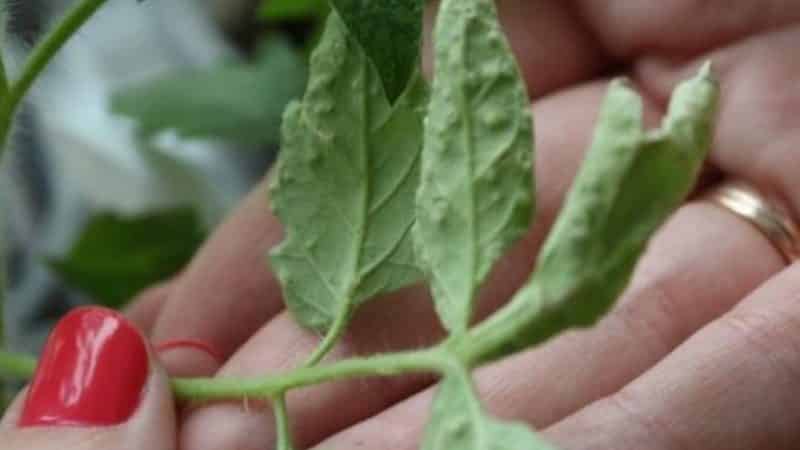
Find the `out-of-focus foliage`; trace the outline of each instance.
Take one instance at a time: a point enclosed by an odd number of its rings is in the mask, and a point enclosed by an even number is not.
[[[302,94],[306,76],[306,65],[300,53],[293,49],[284,38],[272,38],[262,45],[254,62],[248,63],[227,64],[208,70],[171,75],[131,87],[116,94],[112,100],[112,110],[116,113],[135,119],[139,130],[147,136],[166,130],[173,130],[183,137],[217,139],[246,144],[277,144],[278,140],[282,113],[288,102]]]
[[[198,217],[191,208],[176,208],[133,217],[125,217],[111,213],[103,213],[92,217],[68,255],[50,261],[50,266],[68,284],[83,291],[95,301],[108,307],[119,307],[123,305],[142,289],[172,276],[190,259],[202,241],[205,233]]]
[[[263,19],[272,20],[290,20],[305,19],[311,17],[320,17],[325,15],[329,9],[327,0],[265,0],[260,9],[260,15]]]

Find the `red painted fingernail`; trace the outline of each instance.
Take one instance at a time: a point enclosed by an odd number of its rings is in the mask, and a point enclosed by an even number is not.
[[[99,307],[85,307],[72,311],[59,322],[49,337],[25,402],[19,425],[23,427],[38,426],[108,426],[120,424],[130,418],[139,405],[149,371],[149,362],[146,347],[140,334],[129,322],[116,312]]]
[[[156,351],[160,353],[179,348],[183,348],[199,350],[205,353],[215,360],[220,365],[224,362],[220,353],[218,352],[210,345],[201,341],[188,339],[184,339],[180,340],[170,340],[162,343],[156,346]]]

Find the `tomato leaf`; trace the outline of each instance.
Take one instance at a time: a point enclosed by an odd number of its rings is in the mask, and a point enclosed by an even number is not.
[[[422,450],[554,450],[552,446],[546,443],[537,436],[523,423],[510,423],[498,421],[487,416],[475,394],[469,374],[463,371],[458,373],[448,374],[442,382],[434,400],[431,416],[426,429]]]
[[[559,216],[540,253],[535,274],[509,305],[478,328],[473,337],[478,342],[484,342],[490,350],[494,343],[503,343],[487,353],[488,357],[499,357],[540,342],[567,328],[590,326],[606,313],[628,284],[636,264],[654,233],[685,199],[693,187],[710,147],[719,89],[707,65],[695,78],[682,83],[673,94],[668,113],[660,129],[647,132],[643,130],[641,98],[622,80],[614,81],[604,102],[592,144]],[[470,352],[483,353],[483,349],[466,349]]]
[[[424,0],[331,0],[331,4],[338,11],[352,34],[362,47],[377,69],[383,84],[386,96],[393,103],[405,90],[418,66],[421,43]]]
[[[425,145],[422,158],[422,177],[417,199],[418,223],[415,234],[418,254],[432,277],[431,283],[438,312],[445,326],[453,333],[464,332],[469,325],[477,291],[495,263],[508,247],[525,233],[529,227],[533,201],[532,163],[533,135],[530,105],[524,84],[510,48],[501,30],[494,4],[491,0],[446,0],[442,5],[435,33],[436,70],[425,132]]]
[[[282,284],[286,303],[300,323],[317,330],[327,330],[337,319],[342,320],[358,305],[380,293],[394,290],[419,280],[421,275],[414,263],[410,234],[414,219],[414,193],[417,186],[422,135],[422,118],[426,95],[426,87],[420,77],[393,108],[381,92],[379,76],[359,45],[347,32],[338,15],[332,13],[320,45],[313,55],[308,90],[302,103],[295,103],[288,110],[283,125],[283,145],[272,187],[272,206],[285,227],[286,239],[272,254],[272,264]]]

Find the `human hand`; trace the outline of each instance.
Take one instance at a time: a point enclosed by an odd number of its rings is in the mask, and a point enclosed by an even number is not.
[[[105,309],[90,307],[72,311],[60,321],[49,338],[35,376],[29,387],[18,396],[0,423],[0,447],[17,450],[48,450],[177,449],[175,410],[167,377],[139,332],[119,314]]]
[[[800,266],[786,268],[780,254],[759,231],[735,215],[703,200],[686,204],[661,231],[640,264],[633,283],[609,317],[590,330],[569,333],[541,347],[477,371],[477,382],[493,414],[529,421],[562,448],[697,448],[708,449],[793,448],[794,427],[800,415],[792,406],[800,391],[791,381],[800,364],[796,349],[800,308],[793,303],[800,286]],[[800,208],[799,135],[793,119],[800,107],[800,63],[790,57],[800,36],[800,7],[779,2],[728,1],[723,5],[673,0],[666,2],[574,2],[508,0],[500,4],[534,97],[540,150],[537,155],[539,222],[524,241],[499,265],[483,295],[484,313],[504,302],[530,271],[536,253],[583,155],[606,80],[589,81],[610,74],[627,74],[644,92],[651,122],[661,114],[670,88],[694,68],[694,60],[713,59],[722,84],[722,102],[711,165],[727,175],[777,192],[796,213]],[[145,325],[151,322],[155,342],[194,340],[208,344],[227,361],[218,373],[225,376],[254,376],[283,370],[301,363],[317,343],[316,337],[298,327],[283,309],[276,280],[263,269],[265,251],[280,240],[280,228],[264,204],[264,188],[257,190],[218,232],[177,281],[148,295],[132,314]],[[299,445],[306,446],[325,441],[325,448],[415,448],[424,422],[430,380],[422,378],[337,383],[308,389],[288,396]],[[442,336],[427,295],[410,289],[365,307],[333,357],[428,345]],[[275,436],[267,413],[258,405],[221,404],[194,410],[187,416],[182,433],[184,449],[268,448]],[[173,374],[208,375],[219,367],[212,357],[192,346],[172,347],[162,355]]]

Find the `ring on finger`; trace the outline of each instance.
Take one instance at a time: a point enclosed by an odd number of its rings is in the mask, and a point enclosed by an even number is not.
[[[775,247],[789,264],[800,259],[800,228],[780,202],[768,196],[750,184],[740,180],[726,181],[714,188],[705,195],[706,199],[746,220],[758,229]]]

